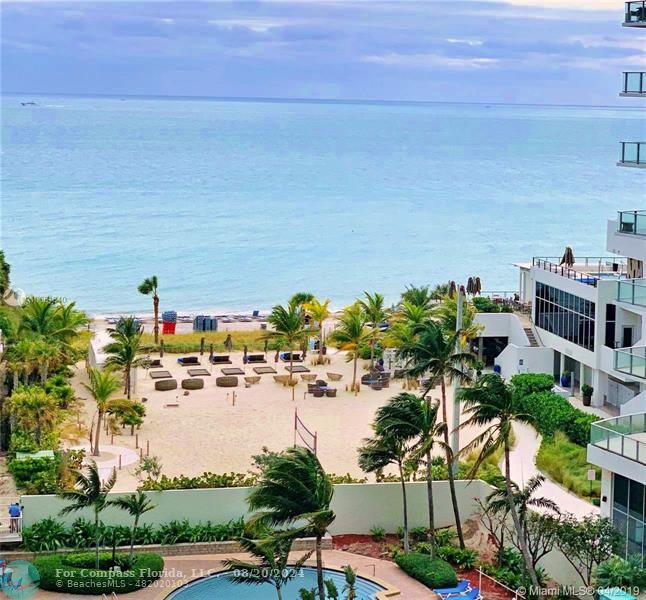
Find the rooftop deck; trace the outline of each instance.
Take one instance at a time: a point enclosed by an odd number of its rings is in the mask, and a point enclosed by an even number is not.
[[[626,259],[618,256],[607,256],[603,257],[580,257],[576,259],[574,265],[570,266],[561,263],[561,257],[534,257],[532,261],[533,266],[584,284],[597,287],[599,280],[613,280],[618,281],[625,278]]]

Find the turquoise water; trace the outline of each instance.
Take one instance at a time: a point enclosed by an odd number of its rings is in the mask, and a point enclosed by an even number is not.
[[[2,116],[2,246],[8,254],[15,284],[29,292],[74,298],[89,311],[150,310],[149,300],[135,292],[140,279],[154,273],[160,277],[162,309],[265,309],[299,289],[330,297],[338,307],[366,289],[382,291],[393,302],[404,286],[480,276],[485,290],[514,290],[518,278],[511,263],[538,255],[560,255],[568,243],[578,255],[605,255],[605,222],[617,210],[639,208],[645,199],[643,172],[615,167],[621,140],[645,139],[644,113],[635,110],[434,104],[382,104],[226,101],[175,99],[4,96]],[[39,106],[20,106],[24,100],[35,100]]]
[[[263,584],[259,586],[236,585],[224,574],[219,574],[198,581],[181,588],[168,596],[168,600],[272,600],[277,598],[275,588],[270,584]],[[299,575],[287,584],[282,590],[283,600],[295,600],[299,598],[298,592],[300,588],[311,589],[316,588],[316,570],[309,568],[304,568]],[[373,600],[376,593],[384,589],[384,588],[365,579],[357,578],[356,590],[357,594],[356,600]],[[343,574],[333,571],[325,571],[325,579],[333,579],[340,594],[345,584],[345,580]]]

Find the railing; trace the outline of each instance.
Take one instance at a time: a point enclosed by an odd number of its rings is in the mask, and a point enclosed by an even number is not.
[[[535,266],[542,269],[579,282],[595,287],[597,286],[598,278],[576,270],[566,265],[561,265],[546,259],[534,257],[532,263]]]
[[[623,72],[623,85],[622,94],[646,94],[646,72]]]
[[[646,465],[646,442],[636,438],[635,435],[644,435],[646,441],[646,413],[616,417],[591,424],[591,433],[590,444],[642,464]]]
[[[513,600],[524,599],[525,597],[525,593],[521,593],[519,590],[509,587],[500,581],[489,575],[483,571],[478,567],[477,571],[479,575],[479,582],[478,586],[481,593],[483,588],[482,583],[482,579],[483,577],[491,581],[496,586],[498,586],[510,592],[513,596]]]
[[[625,3],[625,24],[646,24],[646,0],[634,0]]]
[[[626,374],[641,378],[646,379],[646,346],[633,346],[633,347],[614,349],[614,369]]]
[[[646,165],[646,142],[621,142],[622,149],[621,152],[621,158],[618,164],[633,165]]]
[[[625,233],[641,235],[646,235],[646,210],[635,210],[633,211],[622,211],[618,212],[617,229],[618,233]]]
[[[634,279],[630,280],[625,280],[617,283],[617,301],[628,303],[634,305],[646,307],[646,279]]]

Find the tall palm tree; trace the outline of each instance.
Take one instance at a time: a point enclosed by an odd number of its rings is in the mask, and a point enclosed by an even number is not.
[[[351,391],[358,392],[357,377],[357,366],[360,346],[364,344],[369,338],[370,333],[366,330],[365,323],[365,315],[358,303],[345,308],[335,328],[330,334],[330,338],[334,343],[338,344],[341,350],[349,351],[348,360],[353,360],[353,375]]]
[[[290,581],[296,577],[313,552],[309,551],[290,566],[289,556],[294,539],[293,532],[288,531],[276,533],[267,538],[259,540],[254,540],[242,537],[239,542],[244,551],[259,559],[257,563],[235,559],[228,559],[224,561],[225,567],[234,571],[231,581],[238,584],[257,585],[268,583],[274,586],[278,600],[282,600],[282,588]]]
[[[302,308],[290,302],[286,307],[279,305],[274,306],[266,321],[274,328],[267,331],[263,338],[270,340],[278,340],[280,347],[288,347],[290,358],[290,386],[292,390],[292,401],[295,401],[295,381],[292,374],[293,366],[293,352],[295,348],[301,347],[302,343],[307,340],[308,332],[304,327],[303,314]]]
[[[314,297],[312,300],[304,304],[303,308],[307,315],[309,315],[314,322],[318,323],[319,331],[319,355],[317,361],[318,364],[322,364],[322,348],[325,342],[324,327],[324,321],[330,317],[331,312],[329,306],[331,301],[328,299],[321,301]]]
[[[129,557],[131,562],[134,556],[134,545],[137,527],[141,516],[155,508],[155,506],[145,493],[140,490],[135,493],[125,496],[120,497],[109,503],[129,513],[134,519],[131,533]]]
[[[373,438],[365,439],[362,446],[358,449],[359,455],[359,464],[362,470],[367,473],[381,472],[385,468],[392,464],[397,465],[401,487],[403,508],[403,528],[404,532],[403,543],[405,552],[409,552],[410,547],[409,538],[408,513],[406,482],[404,467],[408,457],[409,450],[405,439],[391,434],[376,434]]]
[[[39,297],[29,296],[25,302],[22,308],[18,332],[43,337],[51,341],[57,341],[66,346],[76,336],[78,329],[88,323],[87,316],[75,308],[75,303],[64,304],[61,300],[51,297]]]
[[[460,390],[460,399],[464,405],[464,410],[468,417],[460,427],[474,426],[480,429],[485,426],[487,428],[463,449],[465,453],[480,448],[479,454],[472,469],[473,476],[485,459],[501,448],[503,449],[505,470],[504,475],[505,490],[508,510],[514,524],[528,575],[536,589],[540,587],[523,532],[510,473],[510,454],[513,423],[518,422],[535,425],[534,417],[520,410],[510,387],[497,374],[488,374],[480,377],[472,387]]]
[[[100,370],[92,368],[89,371],[89,385],[84,383],[84,387],[89,391],[96,403],[97,407],[97,419],[92,451],[93,456],[100,456],[100,445],[99,447],[102,421],[104,416],[109,409],[110,403],[110,398],[121,386],[118,378],[108,369]]]
[[[58,361],[61,356],[61,352],[59,344],[55,341],[49,341],[44,338],[39,338],[34,341],[33,351],[33,355],[39,366],[39,373],[42,386],[46,384],[49,374],[50,367]]]
[[[263,463],[258,482],[249,495],[248,500],[249,509],[257,512],[250,521],[264,523],[274,526],[301,524],[295,531],[310,530],[316,539],[317,586],[320,598],[325,598],[325,589],[323,575],[322,540],[336,516],[330,507],[334,492],[332,481],[323,469],[316,455],[308,449],[300,447],[292,447],[278,454],[268,456]]]
[[[138,290],[141,294],[150,296],[152,294],[153,304],[153,313],[154,323],[153,327],[154,339],[154,343],[158,345],[159,339],[159,326],[158,322],[159,310],[158,279],[156,275],[147,278],[138,286]]]
[[[448,467],[448,477],[452,503],[456,526],[456,530],[461,547],[464,548],[464,540],[460,518],[453,470],[451,466],[453,462],[453,453],[450,446],[449,437],[446,390],[447,383],[459,382],[464,383],[470,379],[466,371],[461,367],[473,364],[475,358],[472,353],[456,351],[457,343],[461,333],[449,335],[442,328],[440,324],[429,320],[418,328],[415,337],[411,343],[403,345],[399,350],[399,354],[406,362],[406,369],[409,375],[413,377],[429,376],[429,382],[423,394],[424,398],[439,381],[441,389],[441,398],[442,420],[445,425],[443,432],[446,461]],[[458,411],[458,406],[453,408]]]
[[[401,393],[388,401],[386,405],[378,409],[375,419],[375,428],[378,434],[395,437],[411,443],[410,452],[413,460],[422,460],[426,467],[427,497],[429,521],[429,538],[431,555],[434,555],[435,537],[434,533],[435,529],[433,492],[432,453],[436,439],[442,436],[447,424],[438,422],[439,402],[432,402],[428,396],[424,398],[410,393]]]
[[[409,285],[401,295],[401,302],[406,302],[429,311],[433,304],[433,297],[428,286],[423,286],[417,287],[413,285]]]
[[[297,292],[289,299],[288,304],[296,308],[303,308],[304,305],[313,301],[316,297],[310,292]]]
[[[385,300],[383,295],[376,292],[372,293],[365,291],[364,298],[357,300],[364,313],[367,321],[372,322],[371,341],[371,347],[370,364],[371,370],[374,366],[374,360],[377,341],[381,334],[379,327],[380,323],[384,322],[389,316],[389,312],[385,306]]]
[[[92,510],[94,515],[96,560],[95,565],[98,570],[99,566],[100,530],[100,513],[108,503],[108,495],[116,482],[116,469],[113,468],[111,476],[107,480],[102,481],[96,462],[90,461],[85,470],[78,470],[74,471],[75,483],[74,489],[64,491],[59,494],[61,498],[72,503],[60,511],[61,515],[67,514],[88,508]]]
[[[6,260],[5,255],[3,250],[0,250],[0,301],[5,294],[10,288],[10,272],[11,268],[9,263]]]
[[[105,352],[109,355],[106,361],[106,365],[122,369],[124,376],[124,392],[129,400],[131,396],[131,377],[132,369],[138,366],[141,362],[141,358],[137,358],[140,351],[143,332],[143,328],[135,317],[131,316],[120,319],[115,328],[108,330],[113,341],[105,347]]]

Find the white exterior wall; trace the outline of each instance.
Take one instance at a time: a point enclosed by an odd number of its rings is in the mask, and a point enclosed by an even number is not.
[[[509,379],[514,375],[520,373],[545,373],[552,374],[553,370],[553,349],[545,347],[520,347],[510,343],[495,360],[495,364],[501,367],[501,376],[505,379]]]
[[[507,337],[510,344],[514,344],[518,346],[529,346],[529,341],[518,316],[512,313],[477,313],[474,319],[474,323],[483,327],[483,330],[479,333],[479,337]]]
[[[617,230],[617,220],[609,220],[607,223],[607,250],[612,253],[644,261],[646,261],[646,239],[642,236],[633,234],[619,233]]]

